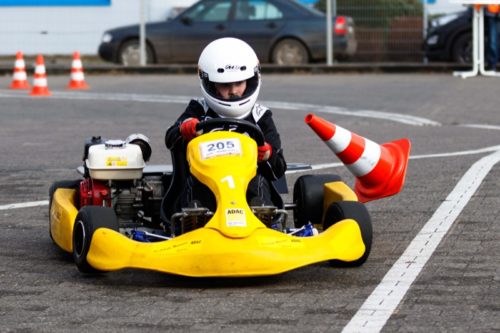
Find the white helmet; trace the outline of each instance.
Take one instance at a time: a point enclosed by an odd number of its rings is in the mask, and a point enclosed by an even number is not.
[[[251,111],[258,97],[261,82],[259,61],[254,51],[248,44],[241,40],[234,38],[221,38],[212,42],[205,47],[200,56],[198,63],[198,71],[200,79],[202,93],[209,107],[216,112],[219,116],[240,119],[245,118]],[[214,83],[227,83],[244,81],[247,80],[247,86],[242,98],[227,100],[217,94]]]

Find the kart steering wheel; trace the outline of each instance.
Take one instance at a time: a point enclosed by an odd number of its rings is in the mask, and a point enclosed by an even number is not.
[[[257,145],[260,146],[264,145],[265,139],[261,129],[259,127],[248,121],[240,119],[224,118],[212,118],[198,123],[196,127],[196,131],[202,131],[206,133],[215,130],[224,130],[228,131],[233,130],[237,132],[242,134],[247,133],[252,139],[256,141]]]

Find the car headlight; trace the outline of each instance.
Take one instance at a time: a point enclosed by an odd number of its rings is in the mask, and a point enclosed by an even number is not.
[[[108,43],[112,41],[112,35],[108,33],[104,33],[102,37],[102,42],[104,43]]]
[[[427,40],[427,45],[436,45],[438,43],[438,39],[439,39],[438,35],[432,35],[434,36],[430,36]]]
[[[459,14],[457,13],[452,13],[454,14],[449,14],[438,17],[432,20],[431,21],[431,26],[433,27],[437,27],[445,25],[459,17]]]

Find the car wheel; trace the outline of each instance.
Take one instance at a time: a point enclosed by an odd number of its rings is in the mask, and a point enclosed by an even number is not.
[[[323,208],[324,184],[330,182],[339,181],[342,179],[336,175],[319,174],[321,175],[304,175],[298,178],[294,185],[293,195],[294,209],[294,224],[297,229],[309,223],[316,224],[321,224],[322,222]]]
[[[87,262],[87,256],[93,235],[96,230],[100,228],[107,228],[115,231],[119,230],[118,220],[114,211],[112,208],[97,206],[86,206],[81,208],[75,220],[75,224],[73,230],[73,237],[72,241],[73,249],[73,259],[79,270],[84,273],[97,273],[101,271],[94,268]]]
[[[125,66],[140,66],[140,45],[139,40],[130,40],[122,44],[119,50],[118,55],[118,62]],[[154,62],[153,51],[151,47],[146,43],[146,64],[150,64]]]
[[[347,219],[352,219],[356,221],[360,228],[363,241],[365,245],[365,252],[362,257],[354,261],[349,262],[338,260],[330,260],[330,265],[337,267],[354,267],[361,266],[367,259],[371,251],[372,237],[372,226],[371,219],[365,205],[363,203],[356,201],[341,201],[330,204],[325,214],[325,219],[323,225],[323,231],[340,221]]]
[[[51,229],[50,225],[51,221],[51,217],[50,213],[54,194],[55,194],[56,190],[62,188],[73,189],[77,190],[77,194],[77,198],[75,198],[75,206],[77,206],[76,203],[79,202],[78,195],[79,193],[77,189],[78,189],[81,179],[76,179],[78,180],[67,180],[57,181],[52,184],[49,188],[49,235],[53,241],[53,237],[51,233]]]
[[[288,66],[306,64],[309,62],[309,56],[308,51],[302,43],[297,40],[291,39],[284,39],[276,44],[273,49],[272,56],[272,60],[274,64]]]
[[[455,41],[452,46],[452,61],[462,64],[470,64],[472,61],[473,44],[472,43],[472,36],[469,32],[458,37]]]

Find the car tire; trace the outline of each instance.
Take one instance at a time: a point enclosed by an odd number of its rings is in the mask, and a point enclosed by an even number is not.
[[[125,66],[140,66],[140,44],[138,39],[132,39],[134,40],[129,40],[125,42],[121,45],[119,49],[117,58],[119,63]],[[154,55],[152,47],[146,43],[146,64],[150,64],[154,63]]]
[[[330,182],[342,180],[338,175],[320,174],[318,175],[303,175],[296,180],[293,191],[294,215],[294,224],[297,229],[309,223],[316,224],[321,224],[322,222],[323,210],[324,184]]]
[[[307,64],[309,61],[309,54],[306,46],[299,41],[294,39],[285,39],[280,41],[273,47],[272,56],[272,62],[278,65],[286,66],[290,66]]]
[[[119,224],[115,213],[112,208],[97,206],[83,206],[80,210],[75,220],[75,224],[73,230],[72,244],[73,246],[73,259],[79,270],[83,273],[100,273],[101,271],[96,269],[89,264],[87,260],[87,255],[90,248],[92,238],[95,231],[100,228],[107,228],[115,231],[119,231]]]
[[[456,39],[452,45],[451,50],[451,60],[457,63],[462,64],[468,64],[472,63],[472,54],[473,50],[472,37],[471,33],[466,33],[461,35]]]
[[[57,189],[64,188],[69,189],[73,189],[77,190],[77,196],[75,199],[75,207],[79,201],[78,197],[79,193],[78,188],[81,181],[81,179],[77,179],[75,180],[67,180],[57,181],[52,184],[49,188],[49,234],[51,239],[53,240],[53,237],[51,233],[51,229],[50,225],[51,221],[50,212],[53,199],[53,197]]]
[[[323,231],[340,221],[347,219],[352,219],[356,221],[360,228],[363,241],[365,245],[365,252],[362,257],[354,261],[349,262],[338,260],[330,260],[330,265],[334,267],[357,267],[362,265],[367,259],[371,251],[372,239],[372,225],[370,216],[366,207],[363,203],[356,201],[341,201],[330,204],[325,214],[325,219],[323,225]]]

